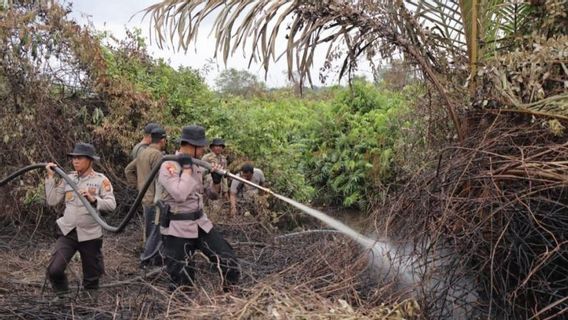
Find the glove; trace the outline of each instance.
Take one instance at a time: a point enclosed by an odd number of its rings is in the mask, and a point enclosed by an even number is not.
[[[223,176],[220,174],[216,172],[211,172],[211,176],[214,184],[219,184],[221,181]]]
[[[177,160],[180,165],[183,169],[187,169],[192,167],[193,163],[192,158],[188,155],[186,154],[179,154]]]

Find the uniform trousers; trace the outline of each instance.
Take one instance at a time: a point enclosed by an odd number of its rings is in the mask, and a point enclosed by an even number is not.
[[[75,229],[66,235],[63,235],[57,227],[58,238],[55,245],[55,249],[50,260],[47,270],[47,275],[53,288],[57,292],[68,291],[68,281],[65,272],[67,266],[76,252],[79,251],[81,259],[83,274],[83,287],[86,289],[97,289],[99,286],[99,278],[104,272],[104,265],[102,251],[102,238],[79,242],[77,238],[77,234]]]
[[[199,227],[198,238],[193,239],[183,238],[168,235],[164,236],[164,243],[166,258],[166,269],[170,277],[171,282],[176,286],[185,285],[192,285],[195,279],[194,264],[191,257],[194,251],[198,249],[204,253],[214,265],[219,265],[222,271],[223,285],[225,287],[236,284],[240,276],[240,271],[236,256],[233,249],[230,245],[214,227],[207,233]]]
[[[156,208],[153,204],[152,206],[143,205],[144,219],[144,238],[145,242],[143,251],[140,257],[141,261],[143,265],[161,265],[161,257],[159,253],[161,245],[162,245],[159,224],[155,224],[156,212]]]

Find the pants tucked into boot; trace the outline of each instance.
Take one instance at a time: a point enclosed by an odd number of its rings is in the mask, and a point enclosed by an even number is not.
[[[54,290],[58,292],[68,291],[68,281],[64,271],[71,260],[75,252],[79,251],[81,259],[83,272],[83,287],[86,289],[97,289],[99,286],[99,278],[104,272],[104,265],[102,253],[102,238],[79,242],[78,243],[76,231],[74,230],[64,237],[58,229],[58,236],[53,254],[47,269],[47,275]]]
[[[224,286],[233,285],[237,283],[240,277],[240,272],[236,256],[233,249],[230,245],[214,227],[208,234],[200,228],[198,239],[192,239],[180,238],[173,236],[164,236],[164,242],[166,257],[166,268],[172,282],[175,286],[186,285],[192,285],[195,278],[194,265],[191,256],[193,252],[198,249],[202,251],[209,259],[214,264],[219,264],[222,272]]]

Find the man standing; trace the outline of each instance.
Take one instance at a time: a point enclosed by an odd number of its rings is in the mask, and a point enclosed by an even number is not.
[[[132,160],[134,160],[140,152],[151,144],[151,133],[153,129],[158,128],[159,128],[159,125],[155,123],[148,123],[144,128],[143,133],[144,131],[144,135],[141,141],[136,145],[135,145],[130,154],[131,161]]]
[[[178,161],[167,161],[162,163],[159,174],[159,182],[163,187],[162,201],[169,207],[168,214],[169,219],[160,218],[162,224],[161,231],[163,236],[166,255],[166,268],[170,278],[170,289],[185,285],[193,285],[195,275],[191,256],[195,250],[199,249],[208,257],[211,262],[220,266],[222,271],[223,285],[223,290],[229,290],[230,286],[238,282],[240,275],[240,269],[233,249],[216,229],[203,211],[204,196],[214,197],[219,195],[213,192],[211,188],[204,187],[203,178],[206,169],[194,164],[191,157],[201,158],[204,152],[204,147],[207,143],[204,127],[191,125],[183,128],[180,141],[181,145],[179,150]],[[216,176],[215,170],[220,167],[216,164],[212,164],[212,175]],[[214,177],[213,181],[218,181],[218,177]],[[166,212],[160,212],[161,216]]]
[[[156,166],[160,165],[167,142],[167,137],[164,129],[157,127],[152,130],[151,135],[151,144],[140,152],[135,159],[130,162],[125,169],[125,174],[129,185],[136,186],[139,192],[143,187],[151,172]],[[158,226],[155,221],[155,217],[156,213],[154,204],[156,192],[155,182],[151,182],[142,200],[144,216],[144,228],[143,232],[144,244],[144,249],[141,255],[141,266],[144,267],[149,264],[154,265],[160,265],[160,260],[158,254],[160,243],[160,235]]]
[[[231,184],[230,191],[230,199],[231,207],[230,211],[231,215],[237,214],[237,201],[253,201],[258,194],[258,189],[248,185],[242,182],[237,180],[233,180]],[[265,178],[262,170],[253,167],[253,165],[249,163],[245,163],[241,168],[241,172],[237,175],[257,185],[262,186],[265,184]]]
[[[100,276],[104,273],[104,265],[102,253],[102,228],[91,215],[68,183],[63,180],[56,186],[53,168],[57,166],[54,162],[46,165],[47,175],[45,185],[47,205],[54,206],[65,199],[65,210],[63,216],[56,221],[58,226],[57,231],[58,236],[53,254],[47,269],[47,275],[53,288],[58,294],[64,293],[69,290],[65,269],[76,251],[80,252],[83,272],[83,288],[88,289],[98,289]],[[111,183],[104,175],[93,170],[93,161],[100,159],[96,156],[94,146],[86,143],[77,143],[73,151],[67,155],[72,156],[72,163],[75,171],[69,174],[70,178],[74,180],[82,194],[97,211],[112,211],[117,207]]]
[[[225,146],[224,140],[220,138],[214,138],[209,146],[211,152],[204,155],[202,159],[212,164],[217,163],[222,170],[227,170],[227,159],[223,153]],[[221,176],[221,180],[219,184],[213,184],[219,190],[213,190],[222,195],[222,198],[228,200],[228,186],[227,179]]]

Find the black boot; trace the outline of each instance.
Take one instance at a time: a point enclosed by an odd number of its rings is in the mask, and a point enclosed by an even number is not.
[[[69,293],[69,288],[68,281],[66,277],[64,277],[60,279],[50,279],[51,285],[53,289],[57,296],[63,297]]]

